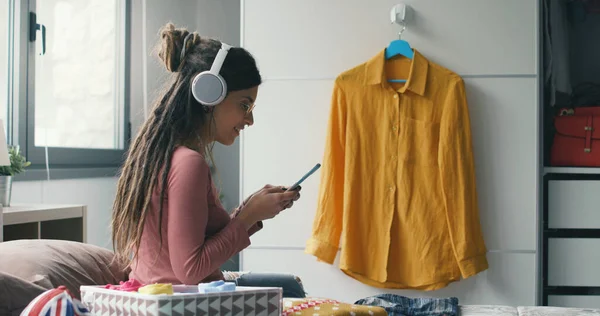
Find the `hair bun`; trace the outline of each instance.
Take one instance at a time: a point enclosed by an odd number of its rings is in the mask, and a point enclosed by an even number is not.
[[[184,43],[186,38],[190,33],[186,28],[176,28],[174,24],[169,22],[160,29],[161,44],[159,50],[158,55],[163,62],[167,70],[171,72],[178,72],[183,60],[185,58],[185,54],[181,53],[188,50],[199,41],[199,37],[196,33],[192,33],[192,36]]]

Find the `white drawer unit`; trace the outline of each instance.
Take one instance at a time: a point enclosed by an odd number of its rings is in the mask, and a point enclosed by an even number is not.
[[[542,305],[546,306],[556,304],[560,296],[570,297],[575,296],[583,297],[600,295],[600,280],[595,273],[598,263],[600,244],[600,225],[586,224],[595,222],[600,218],[599,203],[593,203],[600,200],[600,193],[591,189],[600,185],[600,174],[590,173],[548,173],[544,175],[543,190],[543,209],[541,219],[542,266],[542,283],[541,287]],[[556,221],[556,217],[586,218],[588,221],[578,220],[565,226],[564,221]],[[595,204],[596,213],[586,212]],[[573,225],[580,222],[580,226]]]

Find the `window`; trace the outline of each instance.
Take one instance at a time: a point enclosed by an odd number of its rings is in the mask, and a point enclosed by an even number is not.
[[[44,169],[47,161],[51,169],[61,170],[60,174],[65,175],[65,170],[77,170],[77,177],[88,173],[81,169],[114,168],[120,166],[129,142],[128,74],[129,1],[115,0],[9,0],[10,10],[1,10],[15,16],[12,30],[10,20],[0,31],[6,37],[14,36],[16,45],[6,45],[7,54],[0,53],[0,59],[9,60],[12,55],[16,76],[12,79],[15,90],[6,110],[1,108],[11,122],[12,142],[21,146],[34,168]],[[3,101],[11,98],[0,94]],[[110,175],[103,169],[101,175]]]

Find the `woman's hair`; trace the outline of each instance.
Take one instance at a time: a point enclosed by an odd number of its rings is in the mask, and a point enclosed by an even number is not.
[[[191,94],[191,84],[196,74],[209,69],[221,45],[219,41],[213,39],[200,37],[196,32],[191,34],[185,29],[177,28],[169,22],[160,31],[161,40],[158,49],[158,56],[172,76],[165,89],[159,96],[141,129],[131,144],[118,181],[111,222],[112,238],[116,261],[128,267],[137,256],[145,222],[154,190],[160,188],[159,219],[159,234],[162,247],[162,231],[163,203],[167,186],[167,177],[170,171],[172,155],[176,146],[185,145],[195,149],[204,154],[210,154],[204,131],[211,129],[209,125],[214,122],[212,112],[196,101]],[[244,48],[233,47],[229,50],[220,72],[230,92],[252,88],[261,84],[261,78],[254,59]]]

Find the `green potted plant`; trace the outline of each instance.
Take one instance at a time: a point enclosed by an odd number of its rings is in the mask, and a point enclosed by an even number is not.
[[[11,166],[0,166],[0,203],[4,207],[10,206],[12,187],[12,180],[13,176],[25,171],[25,168],[29,166],[32,162],[27,161],[25,157],[20,153],[19,146],[10,146],[8,150]]]

